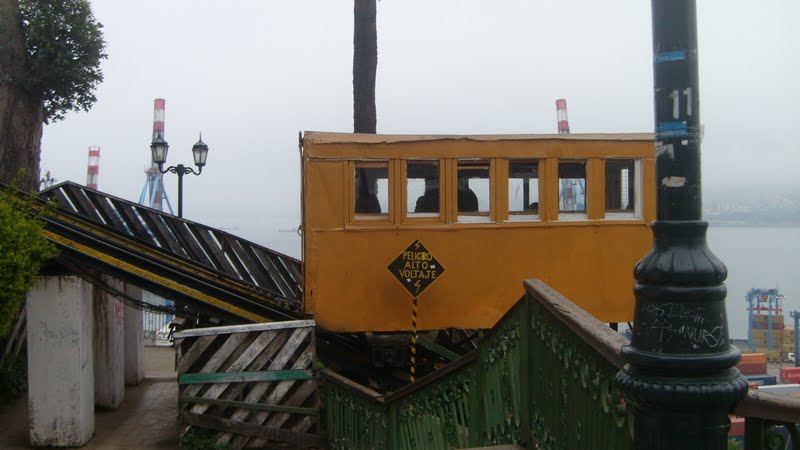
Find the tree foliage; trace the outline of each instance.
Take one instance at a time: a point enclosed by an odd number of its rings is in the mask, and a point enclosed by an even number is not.
[[[97,101],[94,91],[103,79],[100,63],[106,56],[101,24],[95,19],[88,0],[20,0],[19,5],[23,28],[26,53],[26,77],[22,82],[25,89],[35,95],[41,95],[44,103],[45,122],[61,120],[68,111],[87,110]]]
[[[41,216],[46,210],[31,196],[24,196],[12,187],[0,190],[0,336],[5,335],[21,303],[32,285],[42,263],[56,252],[54,246],[43,237],[42,230],[44,225]]]

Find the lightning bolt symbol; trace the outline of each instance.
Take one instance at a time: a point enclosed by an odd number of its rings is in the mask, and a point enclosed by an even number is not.
[[[418,240],[417,241],[416,240],[414,244],[415,246],[415,250],[419,248],[421,244]]]
[[[420,283],[421,281],[419,280],[418,279],[414,285],[417,289],[416,290],[417,294],[421,288]]]

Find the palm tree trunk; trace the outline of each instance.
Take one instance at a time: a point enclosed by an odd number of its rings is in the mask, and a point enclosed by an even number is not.
[[[377,63],[376,0],[354,0],[354,40],[353,67],[354,133],[376,133],[376,120],[375,87]]]

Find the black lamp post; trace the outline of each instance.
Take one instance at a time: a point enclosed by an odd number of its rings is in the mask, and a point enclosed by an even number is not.
[[[197,176],[201,174],[203,166],[205,166],[209,148],[202,140],[202,134],[198,142],[193,145],[192,150],[195,165],[198,167],[197,173],[190,167],[180,164],[163,169],[161,168],[166,162],[169,145],[161,136],[158,136],[151,142],[152,162],[158,165],[159,172],[163,174],[169,172],[174,173],[178,175],[178,217],[182,217],[183,189],[183,175],[191,173]]]
[[[627,364],[617,376],[618,383],[634,409],[635,422],[634,447],[638,450],[723,450],[727,449],[728,415],[734,404],[746,395],[747,383],[734,366],[740,359],[741,352],[730,344],[725,304],[727,270],[708,248],[706,241],[707,222],[703,221],[701,211],[700,140],[698,61],[695,0],[652,0],[655,103],[657,217],[653,225],[654,245],[636,268],[634,323],[631,344],[622,348],[622,355]]]

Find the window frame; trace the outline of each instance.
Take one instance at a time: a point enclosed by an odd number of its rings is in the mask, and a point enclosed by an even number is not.
[[[452,222],[456,224],[483,224],[496,222],[497,207],[496,166],[496,158],[484,157],[466,157],[464,158],[451,158],[452,166],[450,171],[451,175],[448,185],[451,193],[449,197],[450,201],[449,207],[451,210]],[[489,204],[488,211],[482,211],[462,213],[458,209],[458,180],[459,162],[477,162],[480,161],[486,162],[487,166],[489,187],[488,198]]]
[[[603,163],[603,177],[604,181],[603,190],[603,218],[606,220],[640,220],[642,217],[642,197],[643,175],[642,171],[643,167],[641,158],[612,157],[614,158],[604,158]],[[633,206],[632,210],[628,211],[619,211],[617,210],[609,211],[605,202],[607,183],[607,174],[606,165],[608,161],[614,161],[616,160],[633,160],[633,181],[634,185]]]
[[[505,163],[505,167],[500,169],[504,171],[504,176],[497,182],[501,184],[504,180],[505,208],[504,212],[507,216],[503,219],[508,222],[530,222],[541,221],[545,207],[545,203],[543,197],[545,181],[542,176],[544,169],[546,158],[504,158]],[[511,175],[510,171],[512,163],[535,163],[537,168],[537,198],[538,208],[535,214],[529,211],[511,211],[510,204],[511,193],[510,186]]]
[[[447,191],[445,180],[446,176],[446,160],[438,158],[411,158],[409,159],[403,159],[399,169],[401,173],[399,180],[400,201],[402,218],[402,223],[432,223],[445,221],[446,213],[446,201]],[[416,213],[408,210],[408,164],[424,162],[436,163],[438,167],[439,210],[438,213]]]
[[[592,196],[590,194],[592,168],[591,159],[587,158],[556,158],[555,185],[555,199],[557,215],[557,220],[564,221],[581,221],[590,220],[590,216]],[[561,209],[561,186],[560,167],[562,163],[583,163],[584,167],[584,185],[583,189],[584,203],[584,209],[572,211]]]
[[[362,159],[348,161],[348,200],[349,223],[354,224],[386,224],[394,222],[395,203],[393,186],[395,161],[391,159]],[[356,171],[361,168],[385,168],[387,169],[387,183],[388,209],[386,213],[356,213],[355,209],[356,197]]]

